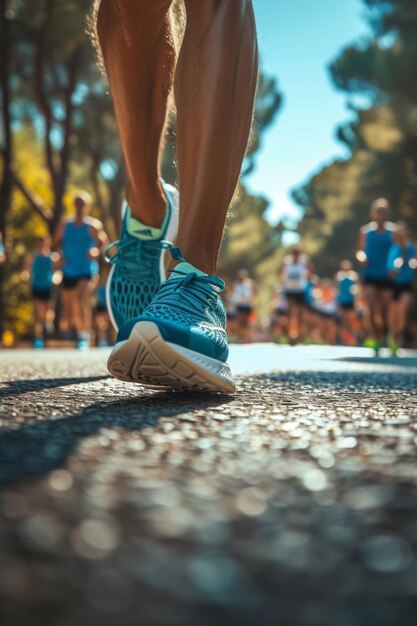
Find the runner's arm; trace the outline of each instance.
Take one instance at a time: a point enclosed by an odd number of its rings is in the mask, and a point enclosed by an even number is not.
[[[416,275],[417,265],[417,251],[416,246],[413,242],[413,254],[410,260],[409,259],[410,266],[414,271],[414,279]]]
[[[365,232],[363,228],[361,228],[359,232],[356,246],[355,251],[355,256],[358,262],[362,265],[366,265],[367,261],[366,255],[365,252]]]
[[[94,223],[90,227],[90,234],[94,239],[96,243],[97,248],[101,250],[108,245],[109,239],[107,235],[104,230],[102,222],[98,220],[94,220]]]
[[[309,278],[316,273],[315,265],[314,264],[311,259],[308,259],[307,263],[307,267],[309,274]]]
[[[51,255],[52,265],[53,271],[60,269],[61,265],[61,256],[57,251],[53,251]]]
[[[31,274],[31,270],[33,262],[33,256],[29,255],[27,255],[24,260],[20,276],[22,282],[27,282],[30,280]]]

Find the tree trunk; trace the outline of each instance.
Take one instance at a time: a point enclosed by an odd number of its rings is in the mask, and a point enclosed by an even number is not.
[[[63,198],[67,182],[68,176],[70,156],[70,145],[74,107],[72,100],[76,85],[77,78],[81,57],[81,47],[78,47],[74,52],[71,58],[68,71],[68,81],[65,92],[65,99],[64,103],[65,109],[65,118],[63,121],[63,145],[59,157],[59,171],[55,170],[56,180],[54,213],[51,222],[51,234],[54,235],[56,229],[62,219],[64,209]]]
[[[10,103],[11,105],[10,82],[10,48],[11,44],[10,29],[11,15],[8,14],[8,4],[7,0],[0,0],[0,79],[1,101],[1,122],[3,129],[4,144],[1,151],[3,158],[3,172],[2,179],[0,183],[0,233],[4,238],[5,234],[7,215],[11,202],[13,184],[12,171],[12,141],[11,118]],[[4,288],[7,269],[7,262],[0,267],[0,340],[4,329],[6,301],[6,296]]]

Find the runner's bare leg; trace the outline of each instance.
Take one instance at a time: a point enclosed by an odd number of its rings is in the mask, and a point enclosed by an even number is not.
[[[170,0],[101,0],[98,12],[97,29],[101,51],[106,70],[112,96],[127,173],[126,199],[135,218],[152,227],[160,226],[165,212],[166,202],[160,183],[160,161],[167,110],[168,96],[171,90],[175,63],[175,50],[169,17]]]
[[[188,261],[208,273],[214,273],[228,208],[237,184],[250,130],[258,71],[256,31],[251,0],[185,0],[187,24],[176,72],[175,86],[181,209],[178,243]],[[158,180],[160,143],[166,115],[168,94],[173,74],[175,55],[168,15],[170,0],[102,0],[98,16],[98,33],[112,93],[128,175],[127,198],[135,217],[152,226],[160,224],[165,206]]]
[[[185,0],[187,24],[184,38],[178,61],[175,79],[175,93],[177,108],[177,145],[181,207],[177,244],[182,250],[187,261],[210,274],[215,272],[227,212],[237,184],[250,130],[258,72],[258,58],[255,22],[251,0]]]

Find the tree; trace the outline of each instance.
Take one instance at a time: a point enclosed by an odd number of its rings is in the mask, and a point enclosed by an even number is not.
[[[88,90],[88,84],[95,72],[94,80],[98,80],[98,72],[95,68],[93,54],[85,33],[85,17],[89,4],[88,0],[74,3],[63,0],[34,0],[19,4],[15,19],[16,38],[15,47],[16,73],[14,77],[17,84],[14,95],[17,120],[32,119],[42,138],[45,162],[48,169],[53,196],[52,203],[48,206],[39,197],[35,197],[16,171],[15,182],[37,213],[45,220],[52,234],[62,218],[64,210],[63,200],[68,179],[71,161],[71,151],[78,140],[75,130],[76,111],[84,104]]]
[[[2,168],[0,184],[0,234],[3,239],[5,234],[7,216],[10,208],[13,183],[13,144],[11,102],[11,25],[14,15],[8,4],[7,0],[0,0],[0,84],[1,106],[1,129],[0,133],[1,141],[0,151],[2,158]],[[7,259],[5,264],[0,264],[0,338],[3,332],[5,316],[6,296],[4,289],[4,284],[8,269]]]

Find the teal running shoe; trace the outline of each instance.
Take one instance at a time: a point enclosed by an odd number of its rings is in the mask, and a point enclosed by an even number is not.
[[[37,337],[36,339],[35,337],[33,344],[33,348],[37,350],[42,349],[44,349],[45,345],[44,339],[39,337]]]
[[[151,302],[141,314],[121,327],[116,344],[109,358],[108,367],[111,374],[124,381],[137,382],[150,387],[167,387],[175,389],[203,390],[233,393],[236,389],[227,359],[229,351],[226,330],[226,311],[219,294],[224,290],[224,283],[220,278],[203,273],[184,260],[179,248],[171,248],[171,256],[180,263],[170,272],[170,278],[163,283]]]
[[[116,331],[129,320],[140,315],[152,299],[162,282],[166,280],[164,261],[165,250],[175,238],[177,233],[179,208],[178,193],[174,187],[162,181],[163,188],[167,199],[167,210],[161,228],[152,228],[143,224],[132,217],[130,209],[125,202],[123,209],[123,224],[120,240],[113,242],[105,251],[105,258],[112,266],[106,285],[106,303],[110,319]],[[108,253],[117,246],[117,252],[112,255]]]

